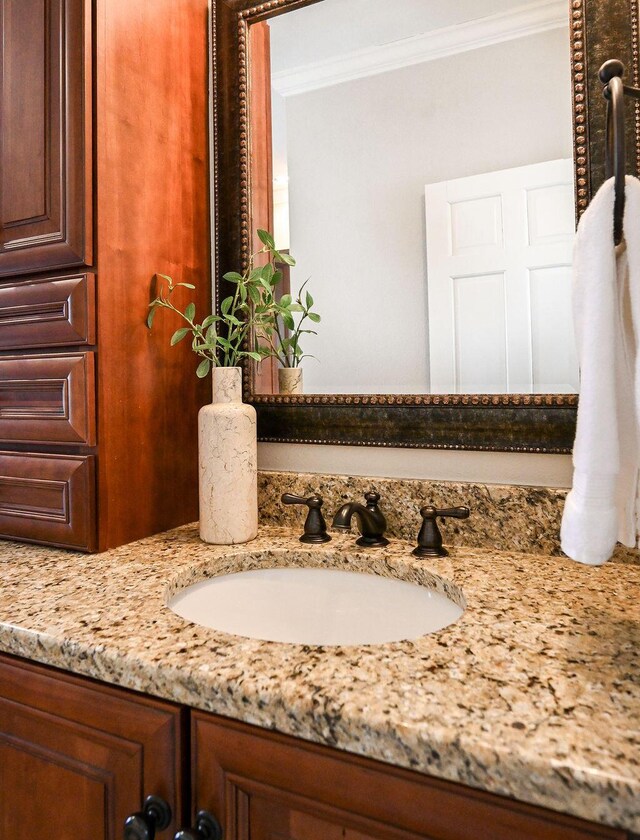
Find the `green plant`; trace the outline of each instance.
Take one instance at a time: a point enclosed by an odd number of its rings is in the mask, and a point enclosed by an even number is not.
[[[304,354],[300,345],[300,336],[304,334],[317,334],[315,330],[302,327],[307,319],[316,324],[322,320],[319,314],[311,311],[314,301],[309,291],[304,292],[309,279],[303,283],[295,300],[289,293],[276,298],[276,288],[282,278],[282,273],[271,266],[263,269],[264,282],[260,301],[255,307],[256,337],[255,349],[263,357],[275,356],[283,367],[297,367],[308,354]],[[273,237],[268,232],[260,230],[258,234],[261,240],[272,253],[276,253]],[[273,258],[295,266],[295,260],[288,255],[281,254]]]
[[[196,321],[195,303],[191,302],[182,310],[173,304],[171,298],[177,288],[195,289],[194,284],[181,282],[176,283],[168,275],[157,273],[156,277],[162,288],[150,305],[146,325],[151,328],[158,309],[168,309],[177,314],[187,325],[176,330],[170,340],[173,347],[190,334],[192,338],[192,350],[202,359],[195,372],[201,378],[207,376],[212,366],[235,367],[246,357],[258,361],[266,355],[265,349],[248,349],[252,332],[258,324],[268,323],[269,315],[262,302],[262,297],[271,291],[282,275],[273,268],[273,261],[295,264],[291,256],[276,251],[272,236],[264,231],[258,231],[263,247],[249,258],[245,273],[229,272],[223,278],[235,286],[234,293],[223,300],[220,306],[220,314],[209,314],[200,323]],[[265,266],[256,266],[257,258],[269,254],[270,261]]]

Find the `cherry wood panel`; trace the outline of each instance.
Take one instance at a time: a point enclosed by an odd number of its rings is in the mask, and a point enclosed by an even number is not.
[[[171,313],[159,312],[151,331],[145,325],[154,274],[160,272],[196,285],[196,292],[180,289],[175,302],[183,307],[192,299],[196,304],[196,317],[201,320],[210,311],[211,297],[207,90],[208,86],[207,0],[156,0],[152,3],[133,3],[129,0],[96,0],[96,57],[98,304],[99,543],[103,550],[198,518],[197,410],[211,398],[211,381],[195,378],[198,361],[187,341],[171,349],[168,339],[181,324]]]
[[[91,59],[90,38],[91,0],[2,0],[0,8],[0,276],[91,263],[92,258]]]
[[[274,233],[273,208],[273,170],[270,35],[269,22],[263,21],[249,27],[250,78],[249,85],[251,103],[249,133],[250,152],[251,212],[253,240],[252,246],[255,253],[263,246],[256,233],[259,228]],[[278,364],[276,359],[268,358],[255,364],[255,393],[278,393]]]
[[[219,817],[227,840],[318,840],[379,838],[383,840],[479,840],[616,840],[624,840],[626,833],[511,800],[300,741],[199,712],[192,713],[192,809],[207,809]]]
[[[122,826],[127,815],[141,809],[144,797],[150,793],[160,795],[171,805],[174,816],[171,826],[159,838],[173,836],[181,817],[181,710],[177,707],[69,676],[0,654],[0,837],[15,840],[45,840],[122,840]]]
[[[5,537],[90,551],[96,548],[95,509],[95,468],[93,456],[50,455],[46,454],[0,451],[0,534]]]
[[[94,354],[90,352],[77,353],[0,357],[0,440],[7,442],[95,444],[95,399]]]
[[[79,274],[28,280],[8,285],[0,285],[0,349],[5,350],[74,345],[93,344],[95,340],[95,279],[93,274],[83,273]]]

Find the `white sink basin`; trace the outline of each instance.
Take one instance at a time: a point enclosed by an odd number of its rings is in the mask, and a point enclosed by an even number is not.
[[[377,575],[326,568],[298,568],[288,567],[244,571],[208,579],[185,588],[171,598],[168,605],[178,615],[194,623],[228,633],[268,641],[315,645],[350,645],[373,644],[412,639],[441,629],[456,621],[464,609],[442,594],[419,584]]]

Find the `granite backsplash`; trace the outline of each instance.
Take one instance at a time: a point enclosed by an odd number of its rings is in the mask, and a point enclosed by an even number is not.
[[[371,489],[381,495],[380,505],[388,524],[387,536],[415,541],[421,524],[420,507],[430,504],[442,508],[466,505],[472,512],[467,520],[448,519],[441,526],[444,544],[550,555],[561,555],[559,536],[562,511],[567,491],[553,488],[443,482],[439,481],[266,471],[260,471],[258,477],[260,522],[266,524],[302,526],[306,515],[306,507],[283,506],[279,498],[285,492],[306,496],[317,493],[324,498],[323,512],[329,528],[333,514],[346,501],[364,501],[363,495]],[[640,563],[640,551],[619,546],[613,558],[618,561]]]

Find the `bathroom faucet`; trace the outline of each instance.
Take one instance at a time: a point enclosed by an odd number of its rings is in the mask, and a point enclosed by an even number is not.
[[[360,503],[350,502],[343,505],[336,513],[333,519],[332,527],[341,531],[350,531],[351,518],[355,516],[361,536],[356,542],[357,545],[368,547],[386,546],[390,542],[383,536],[386,528],[386,521],[384,516],[377,505],[381,495],[374,492],[365,493],[366,507]]]

